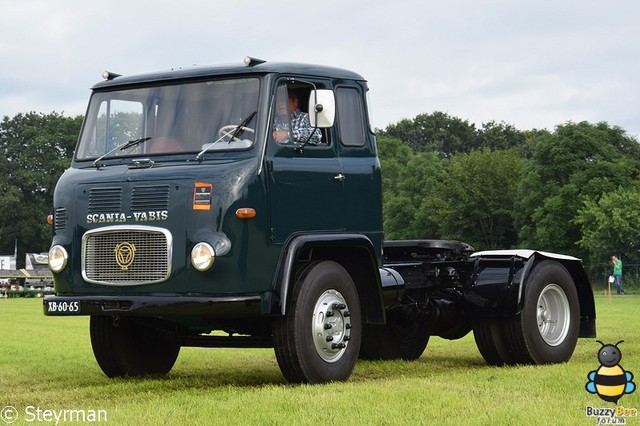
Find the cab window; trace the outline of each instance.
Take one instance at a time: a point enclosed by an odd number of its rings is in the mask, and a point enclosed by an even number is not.
[[[312,127],[310,123],[308,110],[309,98],[313,89],[312,85],[297,83],[283,82],[277,87],[271,127],[272,136],[275,142],[279,144],[305,144],[309,146],[319,145],[328,143],[326,134],[320,129]]]
[[[364,146],[366,142],[364,124],[364,112],[362,106],[360,93],[357,89],[349,87],[339,87],[336,91],[336,102],[339,127],[340,140],[343,145],[348,146]]]
[[[95,92],[92,96],[76,153],[76,160],[92,160],[102,156],[106,158],[142,155],[166,155],[170,154],[229,151],[248,149],[253,145],[257,118],[260,81],[256,78],[232,78],[207,81],[188,82],[183,84],[168,84],[138,88],[116,88],[110,91]]]

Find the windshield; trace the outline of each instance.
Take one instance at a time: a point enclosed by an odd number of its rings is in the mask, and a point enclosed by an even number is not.
[[[251,148],[255,137],[254,131],[258,106],[259,80],[254,78],[222,80],[94,93],[91,99],[76,154],[76,160],[94,160],[99,158],[180,153],[199,153],[203,151],[225,151]],[[235,132],[241,123],[242,131]],[[223,142],[212,144],[223,138]]]

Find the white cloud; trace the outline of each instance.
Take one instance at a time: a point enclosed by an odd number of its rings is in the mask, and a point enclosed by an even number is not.
[[[605,121],[624,128],[634,135],[640,134],[639,72],[640,28],[637,24],[640,3],[635,0],[621,0],[607,4],[590,0],[487,1],[455,0],[446,2],[388,1],[377,0],[344,2],[337,0],[310,3],[275,0],[266,3],[247,0],[124,1],[88,2],[77,0],[41,1],[33,0],[0,0],[0,116],[29,111],[64,111],[70,114],[82,114],[91,86],[99,80],[102,69],[128,74],[170,68],[237,62],[248,54],[274,61],[312,62],[352,69],[368,79],[372,92],[374,124],[378,127],[436,109],[478,124],[491,120],[504,121],[522,129],[551,127],[569,120]]]

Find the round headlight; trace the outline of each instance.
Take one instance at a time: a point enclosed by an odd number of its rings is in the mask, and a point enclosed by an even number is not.
[[[48,259],[48,263],[49,267],[52,272],[60,272],[66,267],[68,260],[68,255],[65,249],[62,246],[56,245],[49,250]]]
[[[201,242],[196,244],[192,250],[191,255],[191,260],[193,267],[199,271],[205,271],[211,268],[215,260],[215,254],[214,250],[210,244],[203,242]]]

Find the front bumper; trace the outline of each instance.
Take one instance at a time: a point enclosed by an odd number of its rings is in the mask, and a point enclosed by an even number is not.
[[[169,296],[46,296],[43,301],[43,311],[46,316],[109,315],[145,317],[199,317],[222,318],[243,318],[261,315],[261,296],[218,297],[178,296],[173,295]]]

